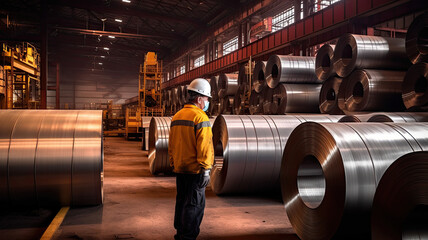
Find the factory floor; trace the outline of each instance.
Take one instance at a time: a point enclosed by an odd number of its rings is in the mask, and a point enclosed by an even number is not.
[[[54,239],[158,239],[167,239],[172,240],[175,233],[173,226],[173,221],[175,201],[175,176],[154,176],[150,174],[148,166],[147,151],[141,151],[141,141],[128,141],[120,137],[109,137],[104,139],[104,193],[105,197],[103,206],[84,208],[71,208],[54,236]],[[207,196],[205,214],[198,239],[241,240],[271,239],[294,240],[299,238],[295,235],[279,197],[271,196],[228,196],[220,197],[215,195],[208,186],[206,193]],[[32,227],[29,231],[37,236],[46,225],[38,224],[41,226]],[[52,216],[51,212],[43,213],[39,215],[40,222],[44,223]],[[0,233],[10,233],[11,226],[8,230],[0,230]],[[28,234],[23,239],[31,239]]]

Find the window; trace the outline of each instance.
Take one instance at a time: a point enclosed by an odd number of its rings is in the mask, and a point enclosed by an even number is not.
[[[238,49],[238,36],[235,37],[224,43],[223,44],[223,55],[229,54],[230,53]]]
[[[321,10],[335,3],[341,1],[339,0],[321,0],[320,2],[316,4],[314,12]]]
[[[202,55],[198,57],[194,60],[194,67],[199,67],[205,64],[205,55]]]
[[[289,8],[282,12],[276,15],[272,18],[272,32],[275,32],[289,25],[294,23],[294,6],[290,8]]]
[[[184,65],[180,67],[180,74],[184,74],[185,72],[185,68],[186,70],[185,65]]]

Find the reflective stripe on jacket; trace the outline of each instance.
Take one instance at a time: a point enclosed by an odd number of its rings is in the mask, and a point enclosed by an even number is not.
[[[199,173],[202,168],[211,169],[214,161],[214,151],[212,141],[212,131],[208,116],[198,107],[192,104],[187,104],[180,111],[175,114],[171,122],[171,126],[169,134],[169,144],[168,148],[171,164],[174,168],[174,172],[179,173]]]

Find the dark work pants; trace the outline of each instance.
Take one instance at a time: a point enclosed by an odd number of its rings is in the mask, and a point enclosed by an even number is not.
[[[205,190],[207,183],[204,183],[203,174],[180,174],[178,173],[176,177],[176,183],[177,191],[174,222],[174,226],[178,233],[173,237],[177,240],[185,240],[196,239],[200,231],[200,225],[204,214],[205,202]]]

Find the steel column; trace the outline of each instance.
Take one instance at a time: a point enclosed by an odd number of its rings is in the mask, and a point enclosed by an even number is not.
[[[42,109],[46,109],[47,107],[47,90],[48,68],[48,40],[47,17],[47,11],[48,9],[47,0],[42,0],[41,5],[41,52],[40,56],[41,56],[40,66],[41,70],[40,83],[40,92],[41,90],[40,97],[40,108]]]

